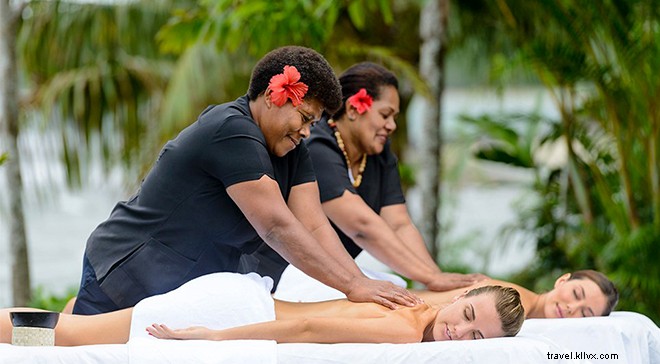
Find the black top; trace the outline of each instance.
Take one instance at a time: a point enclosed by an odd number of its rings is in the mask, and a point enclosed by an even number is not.
[[[321,202],[325,202],[342,196],[345,190],[358,194],[373,211],[379,214],[382,207],[390,205],[405,203],[398,170],[397,159],[391,150],[389,140],[380,154],[368,156],[366,165],[360,186],[356,189],[349,179],[347,163],[334,135],[333,131],[326,120],[322,120],[312,129],[310,138],[306,142],[310,152],[320,191]],[[288,263],[268,246],[264,244],[251,256],[259,260],[258,267],[253,269],[262,275],[271,276],[277,284],[282,273]],[[332,224],[349,254],[354,258],[363,250],[340,230],[336,225]]]
[[[137,193],[127,201],[118,203],[107,220],[98,226],[88,240],[85,253],[95,271],[102,288],[116,303],[132,301],[171,290],[189,280],[207,273],[222,271],[236,271],[241,253],[251,253],[263,242],[240,210],[226,192],[226,188],[236,183],[259,179],[265,174],[277,181],[283,197],[286,201],[293,186],[316,180],[307,147],[302,144],[282,158],[269,154],[264,135],[251,117],[247,95],[236,101],[209,107],[199,116],[198,120],[165,145]]]

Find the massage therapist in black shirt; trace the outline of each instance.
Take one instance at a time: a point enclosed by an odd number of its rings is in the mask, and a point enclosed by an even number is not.
[[[429,290],[442,291],[468,286],[485,277],[478,274],[467,275],[442,272],[428,252],[421,235],[412,222],[406,207],[397,166],[397,160],[390,148],[389,136],[396,130],[396,118],[399,112],[398,81],[394,74],[380,65],[366,62],[349,67],[339,78],[344,102],[330,120],[326,116],[312,129],[310,138],[306,141],[316,172],[323,210],[332,223],[349,254],[354,258],[364,249],[398,273],[413,280],[423,283]],[[251,256],[258,260],[256,271],[262,275],[272,276],[277,284],[288,263],[268,246],[263,245]]]
[[[364,276],[344,248],[321,208],[318,189],[308,149],[301,141],[310,135],[310,125],[321,118],[323,111],[334,112],[341,104],[340,85],[330,66],[320,54],[308,48],[289,46],[270,51],[254,68],[247,95],[225,104],[208,107],[195,122],[166,144],[136,194],[128,200],[117,204],[108,218],[93,231],[87,243],[83,264],[83,276],[73,312],[80,314],[96,314],[133,306],[143,298],[169,291],[196,277],[214,272],[236,272],[241,253],[249,253],[265,242],[287,260],[311,276],[345,293],[352,302],[372,301],[394,309],[397,304],[411,306],[420,302],[415,295],[389,282],[372,280]]]

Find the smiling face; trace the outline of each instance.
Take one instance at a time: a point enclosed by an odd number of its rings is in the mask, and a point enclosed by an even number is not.
[[[357,113],[354,107],[347,105],[347,111],[351,117],[356,119],[350,124],[353,128],[353,139],[357,145],[358,150],[369,155],[375,155],[382,152],[388,138],[396,129],[397,125],[395,120],[399,113],[399,108],[400,102],[398,92],[395,87],[387,85],[380,88],[378,99],[374,99],[371,108],[362,114]]]
[[[602,292],[596,283],[589,279],[574,279],[570,280],[570,274],[565,274],[556,280],[554,289],[548,292],[546,298],[544,308],[544,313],[546,318],[573,318],[582,317],[601,316],[606,309],[607,301],[607,297]]]
[[[268,150],[272,154],[281,157],[297,147],[297,145],[310,135],[310,128],[312,124],[320,119],[323,109],[317,100],[305,100],[301,105],[294,107],[290,101],[279,107],[272,103],[267,93],[265,100],[267,107],[262,119],[259,123],[259,125],[265,137]]]
[[[433,332],[434,341],[457,340],[470,340],[499,337],[506,335],[502,328],[502,322],[496,308],[496,299],[494,294],[490,293],[483,293],[478,295],[466,297],[462,296],[445,308],[439,311],[436,317]]]

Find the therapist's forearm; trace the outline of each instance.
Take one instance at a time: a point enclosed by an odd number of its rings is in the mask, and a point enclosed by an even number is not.
[[[258,180],[237,183],[227,188],[227,192],[262,239],[285,259],[311,276],[332,287],[345,291],[350,291],[355,284],[356,273],[354,269],[342,262],[336,260],[334,256],[319,247],[319,243],[310,232],[310,228],[324,225],[315,221],[327,222],[320,207],[314,183],[302,184],[293,188],[289,197],[288,206],[282,198],[279,186],[275,181],[266,175]]]
[[[401,227],[395,231],[400,240],[406,243],[410,250],[417,255],[417,257],[430,267],[439,269],[436,262],[431,255],[422,237],[417,228],[414,225],[410,224]]]
[[[265,238],[266,242],[289,262],[310,276],[322,282],[343,292],[347,290],[355,278],[363,275],[352,259],[344,250],[344,254],[328,248],[317,240],[314,235],[307,231],[301,224],[302,231],[297,229],[293,231],[285,226],[275,227]]]
[[[363,274],[353,259],[344,247],[336,233],[329,223],[314,230],[312,234],[321,244],[324,250],[343,266],[357,276],[363,276]]]
[[[361,227],[358,232],[353,238],[355,242],[366,250],[377,259],[384,263],[398,273],[403,275],[413,280],[426,283],[432,279],[434,275],[440,272],[436,265],[432,265],[422,259],[411,249],[380,219],[374,219]]]

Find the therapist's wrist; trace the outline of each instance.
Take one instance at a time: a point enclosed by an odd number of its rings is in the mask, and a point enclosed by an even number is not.
[[[441,269],[432,269],[428,271],[418,280],[415,280],[427,286],[432,283],[438,280],[442,279],[443,272],[439,270]]]

